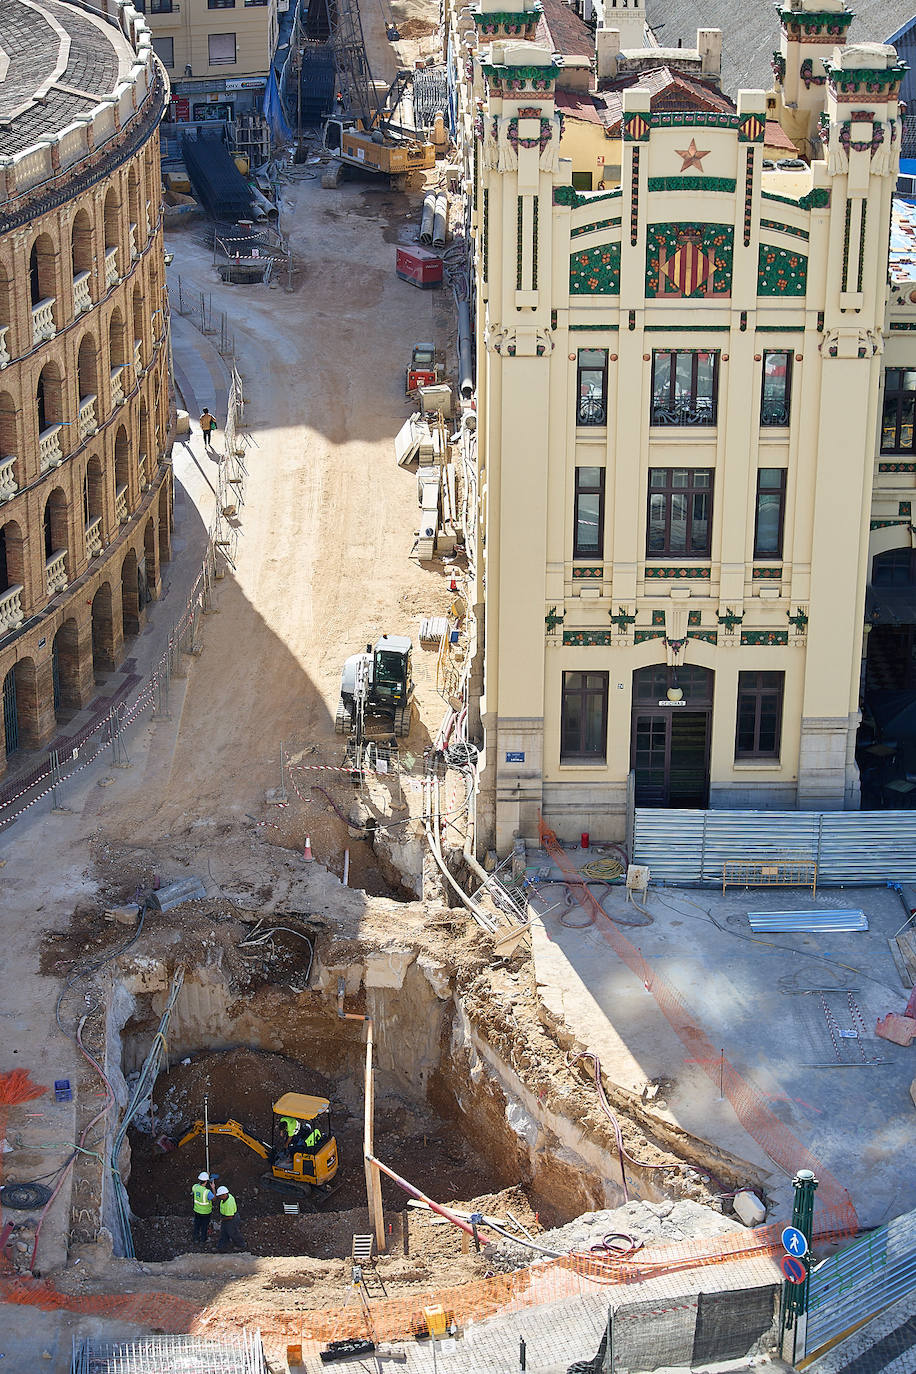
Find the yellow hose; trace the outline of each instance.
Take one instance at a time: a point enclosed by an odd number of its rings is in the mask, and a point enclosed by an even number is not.
[[[624,871],[622,863],[618,859],[604,858],[591,861],[582,867],[581,874],[587,877],[601,881],[610,882],[622,876]]]

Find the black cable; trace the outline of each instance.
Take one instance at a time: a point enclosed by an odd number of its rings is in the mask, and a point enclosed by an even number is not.
[[[75,1039],[75,1035],[66,1031],[61,1023],[60,1014],[61,1005],[66,995],[76,983],[82,979],[90,976],[112,961],[121,956],[135,944],[142,934],[146,914],[149,908],[148,902],[145,898],[139,909],[139,921],[137,929],[124,945],[104,957],[95,963],[77,970],[63,987],[55,1005],[55,1019],[59,1030],[68,1038]]]

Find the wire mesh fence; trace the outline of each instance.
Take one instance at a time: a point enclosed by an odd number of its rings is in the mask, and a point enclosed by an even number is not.
[[[266,1374],[266,1366],[260,1332],[245,1331],[218,1339],[187,1335],[156,1335],[129,1341],[99,1341],[74,1337],[71,1374],[163,1374],[168,1371],[172,1374]]]
[[[182,282],[181,276],[177,275],[174,281],[169,283],[167,288],[170,307],[180,315],[190,319],[203,334],[212,337],[219,352],[224,358],[234,360],[236,356],[235,334],[230,327],[228,313],[213,307],[212,294]]]

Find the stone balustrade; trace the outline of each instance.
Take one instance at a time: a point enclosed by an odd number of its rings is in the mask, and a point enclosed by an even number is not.
[[[105,275],[106,287],[110,287],[115,285],[119,282],[118,259],[118,250],[116,246],[105,250]]]
[[[135,373],[138,380],[141,376],[143,371],[142,352],[142,340],[135,338],[133,346],[133,364]]]
[[[60,549],[52,553],[51,557],[46,560],[46,585],[48,597],[52,597],[59,592],[65,590],[68,584],[66,568],[67,549]]]
[[[85,539],[87,556],[90,560],[101,555],[103,548],[103,544],[101,532],[101,517],[97,516],[85,525]]]
[[[128,239],[130,254],[133,261],[139,258],[139,250],[137,242],[137,223],[131,222],[128,228]]]
[[[0,501],[7,501],[19,490],[15,477],[15,466],[16,460],[15,456],[6,456],[0,460]]]
[[[122,524],[127,522],[129,518],[129,514],[127,500],[127,484],[123,484],[116,488],[115,499],[115,512],[118,522]]]
[[[0,326],[0,368],[5,367],[11,360],[7,345],[8,326]]]
[[[93,394],[81,398],[79,403],[78,422],[78,431],[80,442],[85,441],[98,430],[98,420],[96,412],[97,396]]]
[[[45,340],[52,338],[56,332],[53,310],[56,298],[50,296],[40,301],[32,307],[32,334],[33,344],[38,344]]]
[[[74,310],[77,315],[85,310],[91,309],[93,304],[90,291],[90,272],[87,270],[74,275],[73,282]]]
[[[41,471],[45,472],[61,464],[64,456],[61,449],[60,440],[60,432],[62,427],[59,423],[50,426],[39,434],[39,448]]]
[[[111,369],[110,378],[112,405],[116,407],[124,402],[125,396],[123,385],[123,375],[124,369],[123,365],[119,365]]]
[[[21,596],[24,586],[16,584],[11,586],[0,594],[0,634],[6,634],[18,628],[23,622],[23,615],[21,603]]]

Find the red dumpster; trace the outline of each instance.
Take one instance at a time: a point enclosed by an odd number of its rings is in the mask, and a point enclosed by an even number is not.
[[[396,269],[398,277],[413,284],[422,290],[441,286],[443,278],[443,266],[441,258],[434,253],[420,246],[398,246],[396,252]]]

